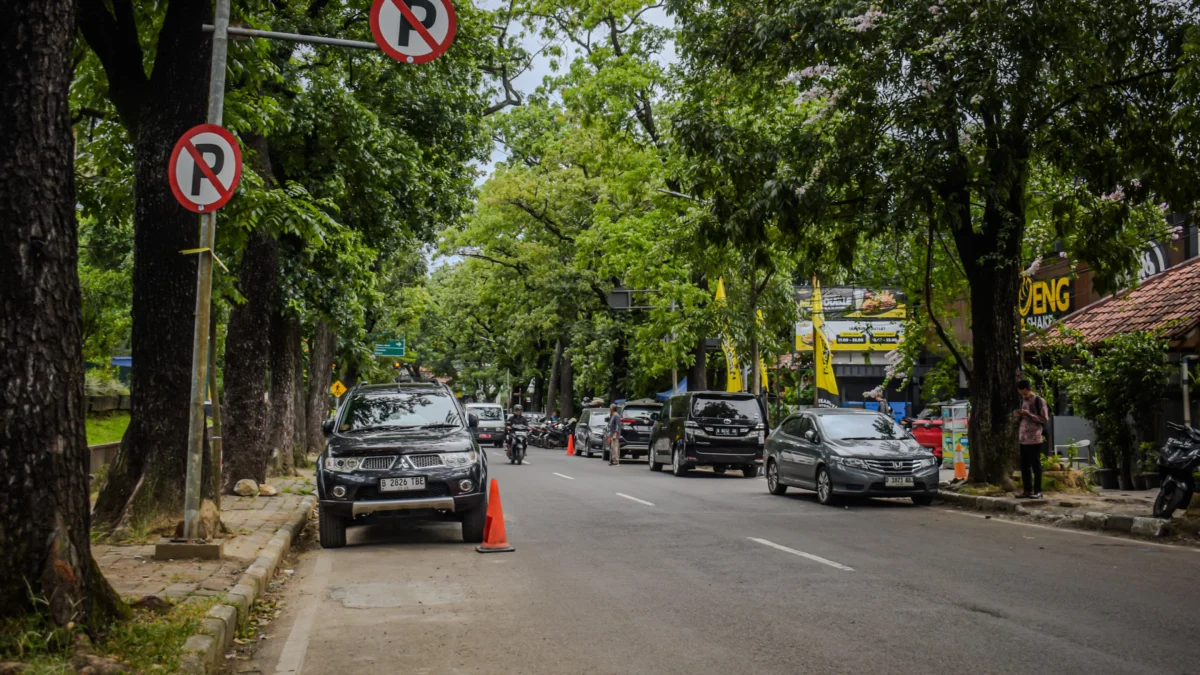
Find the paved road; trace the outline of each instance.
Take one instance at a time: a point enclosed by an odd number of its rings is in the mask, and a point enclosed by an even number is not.
[[[306,552],[286,593],[286,610],[257,657],[238,672],[328,674],[368,673],[706,674],[829,673],[1149,673],[1199,673],[1200,553],[1186,549],[992,520],[942,508],[879,500],[835,508],[820,507],[809,493],[770,496],[763,480],[699,472],[685,479],[648,471],[644,462],[611,467],[600,461],[532,448],[531,464],[515,468],[492,451],[492,476],[500,481],[509,537],[516,553],[481,555],[461,542],[457,523],[391,525],[351,529],[349,548]]]

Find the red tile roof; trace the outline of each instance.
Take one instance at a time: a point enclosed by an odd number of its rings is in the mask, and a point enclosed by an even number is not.
[[[1093,343],[1119,333],[1161,329],[1163,337],[1170,339],[1185,339],[1200,323],[1200,257],[1189,260],[1145,280],[1140,286],[1105,298],[1063,318],[1059,325],[1081,331],[1086,342]]]

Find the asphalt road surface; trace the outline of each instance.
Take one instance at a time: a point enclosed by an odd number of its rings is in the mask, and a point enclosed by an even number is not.
[[[391,524],[351,529],[348,548],[305,552],[284,592],[285,609],[255,658],[234,667],[235,672],[328,674],[381,673],[613,674],[980,673],[1055,674],[1200,673],[1200,551],[996,520],[938,507],[917,507],[906,501],[876,500],[832,508],[819,506],[812,494],[792,489],[784,498],[768,495],[764,479],[696,472],[686,479],[649,471],[643,461],[611,467],[601,461],[532,448],[528,465],[511,467],[500,452],[491,451],[491,477],[499,479],[508,535],[516,552],[482,555],[461,541],[458,523]]]

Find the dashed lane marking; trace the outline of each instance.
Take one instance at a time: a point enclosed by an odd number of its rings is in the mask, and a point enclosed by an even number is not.
[[[749,537],[751,541],[767,546],[801,557],[830,566],[843,571],[854,571],[852,568],[830,560],[811,554],[787,547],[764,539]]]
[[[616,493],[616,495],[644,505],[653,507],[656,504],[622,493]]]
[[[553,475],[558,476],[565,479],[571,480],[575,480],[576,479],[572,477],[567,475],[555,472]]]

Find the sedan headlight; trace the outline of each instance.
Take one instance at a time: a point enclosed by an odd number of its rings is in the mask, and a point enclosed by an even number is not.
[[[854,468],[859,468],[866,469],[867,465],[865,461],[857,458],[839,457],[834,457],[835,462],[839,463],[844,466]]]
[[[472,465],[477,461],[477,454],[473,451],[468,452],[464,452],[444,453],[440,455],[444,465],[453,468],[460,468]]]
[[[918,460],[918,468],[928,468],[934,466],[937,462],[936,458],[931,456],[932,457],[925,457]]]
[[[357,470],[361,460],[357,458],[338,458],[327,456],[325,460],[325,469],[334,472],[349,472]]]

